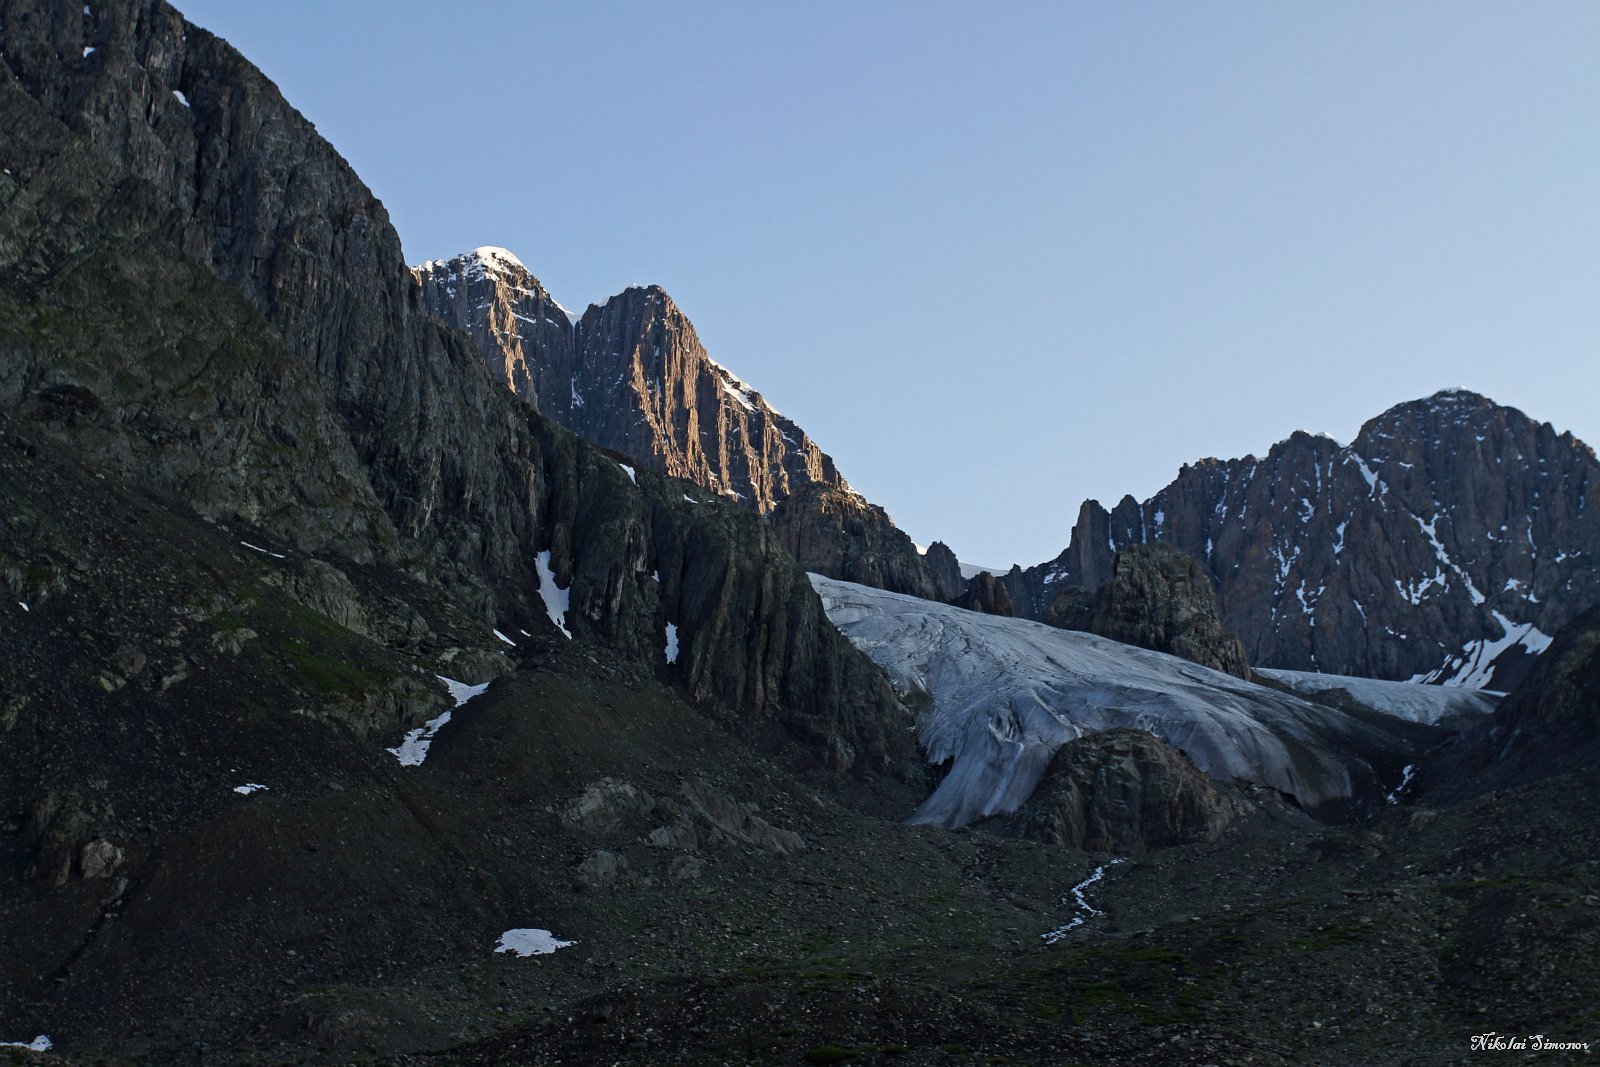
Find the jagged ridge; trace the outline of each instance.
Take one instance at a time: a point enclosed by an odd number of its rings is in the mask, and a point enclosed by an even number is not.
[[[1600,516],[1586,502],[1600,482],[1600,465],[1583,442],[1473,393],[1453,390],[1395,407],[1367,423],[1351,445],[1303,432],[1273,446],[1264,459],[1201,460],[1146,502],[1126,497],[1109,513],[1095,501],[1084,502],[1067,549],[1053,561],[1007,576],[1015,599],[1038,618],[1062,586],[1096,588],[1108,578],[1116,552],[1127,545],[1160,540],[1192,554],[1218,584],[1223,624],[1241,637],[1255,666],[1507,688],[1558,627],[1600,598]]]

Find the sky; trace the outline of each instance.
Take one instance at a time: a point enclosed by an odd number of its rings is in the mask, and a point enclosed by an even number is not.
[[[565,306],[578,310],[634,284],[660,283],[690,317],[708,350],[808,431],[851,482],[921,543],[943,539],[970,563],[1032,565],[1060,552],[1082,499],[1148,498],[1196,458],[1259,455],[1298,428],[1346,440],[1384,408],[1449,387],[1471,388],[1600,446],[1600,3],[1588,2],[1081,2],[533,3],[177,0],[186,16],[237,45],[340,150],[387,207],[412,263],[491,244],[510,248]]]

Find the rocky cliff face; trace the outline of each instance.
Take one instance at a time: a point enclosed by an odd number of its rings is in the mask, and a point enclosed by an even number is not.
[[[798,485],[770,515],[770,523],[782,544],[807,571],[920,597],[933,597],[935,582],[908,535],[896,528],[883,510],[848,488],[840,489],[816,483]]]
[[[774,513],[792,497],[803,497],[777,519],[782,540],[806,569],[919,595],[931,595],[934,585],[913,545],[883,510],[860,498],[839,473],[832,459],[795,423],[774,409],[759,393],[707,354],[687,316],[659,286],[631,288],[584,312],[573,323],[526,268],[504,249],[487,248],[413,268],[430,311],[472,336],[492,375],[529,403],[586,440],[637,458],[644,467],[689,480],[764,514]]]
[[[1221,627],[1212,581],[1189,554],[1161,543],[1130,545],[1116,555],[1111,579],[1092,592],[1074,586],[1059,593],[1043,620],[1051,625],[1098,634],[1119,641],[1181,657],[1247,680],[1252,676],[1241,641]]]
[[[292,548],[415,578],[503,631],[554,635],[552,603],[565,599],[569,633],[666,672],[705,705],[736,711],[818,743],[812,750],[833,766],[891,766],[908,751],[895,702],[878,672],[827,624],[815,595],[769,531],[747,512],[688,499],[677,484],[630,471],[521,404],[485,372],[481,352],[430,313],[381,204],[271,84],[227,45],[157,0],[92,5],[5,0],[0,104],[7,171],[0,249],[19,326],[11,335],[3,364],[6,415],[30,420],[52,443],[95,464],[120,463],[119,476],[215,518],[254,523]],[[74,329],[97,324],[100,283],[123,284],[148,320],[148,345],[123,347]],[[234,348],[192,325],[213,312],[208,289],[220,286],[262,338]],[[664,652],[669,623],[681,651],[670,664]]]
[[[1217,584],[1223,625],[1241,638],[1254,665],[1397,679],[1417,678],[1452,684],[1506,688],[1518,679],[1555,630],[1600,598],[1600,516],[1587,502],[1600,486],[1600,466],[1588,445],[1468,391],[1448,391],[1398,406],[1367,423],[1351,445],[1299,432],[1258,459],[1206,460],[1184,468],[1173,483],[1142,504],[1129,496],[1108,512],[1093,500],[1083,505],[1068,548],[1057,559],[1018,575],[1025,610],[1040,618],[1063,586],[1097,587],[1110,578],[1116,553],[1129,545],[1158,541],[1174,545],[1198,559]]]
[[[1215,839],[1230,820],[1232,811],[1207,778],[1177,748],[1148,732],[1117,728],[1070,741],[1057,750],[1033,795],[1016,811],[989,823],[999,832],[1069,848],[1127,856],[1161,848]]]

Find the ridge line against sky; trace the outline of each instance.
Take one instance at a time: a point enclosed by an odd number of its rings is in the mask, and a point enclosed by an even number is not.
[[[1152,496],[1188,461],[1259,454],[1300,427],[1349,442],[1368,417],[1446,387],[1469,388],[1594,443],[1600,431],[1600,67],[1600,4],[1014,4],[978,17],[958,3],[736,5],[313,3],[198,0],[179,10],[240,48],[345,156],[388,208],[413,263],[487,245],[508,247],[565,306],[577,309],[633,284],[660,284],[688,314],[710,353],[808,430],[856,486],[921,543],[945,539],[963,559],[1028,565],[1064,548],[1080,500]]]

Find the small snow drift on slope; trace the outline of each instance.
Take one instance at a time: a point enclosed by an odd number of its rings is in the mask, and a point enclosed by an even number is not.
[[[408,732],[400,745],[386,750],[395,756],[402,766],[417,766],[425,762],[432,741],[442,727],[450,721],[454,710],[459,708],[488,689],[490,682],[472,685],[440,675],[435,676],[446,685],[454,703],[454,708]]]
[[[1200,769],[1217,778],[1249,780],[1293,796],[1313,810],[1358,796],[1382,797],[1380,778],[1360,753],[1397,757],[1410,755],[1400,734],[1302,698],[1245,682],[1179,658],[1025,620],[987,615],[811,574],[831,622],[886,671],[900,693],[927,699],[919,719],[919,742],[930,763],[952,761],[950,771],[910,821],[956,827],[986,816],[1014,811],[1035,789],[1057,747],[1084,734],[1117,727],[1147,729],[1185,751]]]
[[[48,1035],[40,1034],[31,1042],[0,1042],[0,1048],[8,1047],[25,1049],[31,1051],[40,1052],[49,1051],[54,1045]]]
[[[520,928],[505,931],[500,935],[494,953],[513,953],[520,957],[548,954],[577,943],[555,938],[550,930],[534,928]]]
[[[1503,694],[1486,690],[1451,687],[1309,672],[1258,668],[1257,673],[1279,682],[1298,692],[1307,695],[1343,689],[1353,700],[1374,710],[1414,722],[1433,724],[1457,715],[1484,715],[1492,713]]]

